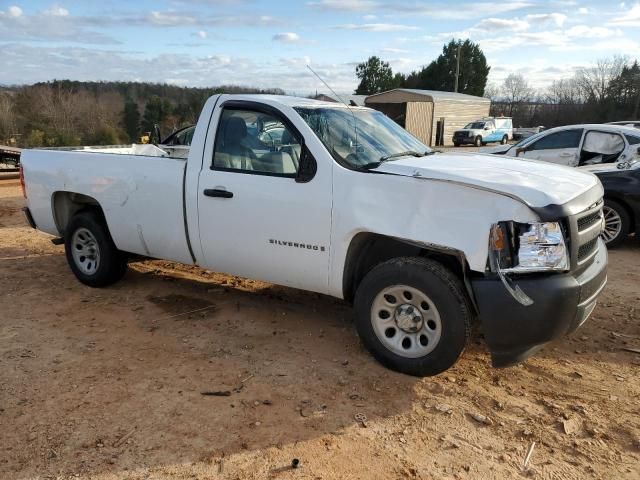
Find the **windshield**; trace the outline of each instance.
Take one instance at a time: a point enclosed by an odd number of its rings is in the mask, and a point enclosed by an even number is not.
[[[468,129],[475,129],[473,130],[483,129],[485,125],[485,123],[483,122],[473,122],[468,124],[463,128]]]
[[[381,112],[367,109],[334,107],[296,107],[295,109],[315,133],[337,162],[357,168],[371,166],[382,161],[391,160],[403,153],[416,156],[431,153],[430,149]]]
[[[514,144],[511,148],[523,146],[526,144],[528,144],[533,141],[547,133],[548,132],[542,131],[544,132],[539,132],[523,139],[518,142],[518,143]]]

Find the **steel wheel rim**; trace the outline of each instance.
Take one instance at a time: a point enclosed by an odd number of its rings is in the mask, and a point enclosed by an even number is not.
[[[442,324],[438,310],[433,302],[426,294],[415,288],[404,285],[392,285],[379,292],[374,299],[371,309],[371,322],[375,333],[380,342],[388,349],[397,355],[407,358],[415,358],[422,357],[432,352],[438,344],[442,334]]]
[[[80,271],[87,275],[92,275],[98,270],[100,262],[100,253],[97,241],[91,231],[85,228],[80,228],[73,233],[71,241],[71,249],[74,262]]]
[[[612,241],[620,235],[622,228],[622,220],[620,216],[617,211],[605,205],[603,209],[604,221],[605,225],[601,235],[606,244]]]

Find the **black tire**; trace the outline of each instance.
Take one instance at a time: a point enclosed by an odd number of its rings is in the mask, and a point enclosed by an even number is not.
[[[460,143],[454,143],[454,147],[459,147],[460,145]]]
[[[507,143],[508,139],[507,135],[504,135],[499,143],[503,145]]]
[[[455,363],[462,353],[469,337],[472,312],[464,287],[458,277],[438,262],[420,257],[400,257],[385,262],[375,267],[367,274],[358,287],[354,303],[356,328],[364,345],[378,361],[389,368],[412,376],[430,376],[438,374],[448,369]],[[412,358],[399,355],[383,344],[376,333],[373,324],[373,308],[376,297],[387,288],[397,288],[398,285],[406,285],[427,295],[437,310],[441,324],[440,338],[433,349],[425,355]]]
[[[480,147],[483,143],[482,141],[482,137],[480,136],[476,136],[474,140],[474,144],[476,147]]]
[[[80,282],[91,287],[103,287],[115,283],[123,277],[127,269],[127,258],[125,254],[117,249],[109,233],[105,222],[102,216],[96,212],[84,210],[78,213],[70,220],[65,232],[65,252],[68,264],[76,277]],[[99,259],[95,263],[95,271],[88,273],[84,271],[80,261],[74,258],[73,248],[77,248],[81,245],[72,245],[75,233],[81,231],[88,231],[94,238],[95,249],[99,254]]]
[[[617,235],[611,236],[603,233],[603,238],[608,248],[615,248],[625,241],[629,234],[630,228],[630,216],[626,208],[618,202],[609,199],[605,199],[604,211],[605,217],[605,231],[607,228],[606,222],[608,217],[607,210],[609,209],[617,214],[620,220],[620,229]]]

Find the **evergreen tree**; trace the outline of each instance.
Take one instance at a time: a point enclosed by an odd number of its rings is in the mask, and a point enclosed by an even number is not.
[[[468,40],[452,40],[443,47],[442,54],[427,66],[418,71],[413,72],[406,78],[405,87],[433,90],[448,91],[454,91],[458,49],[460,45],[460,60],[458,92],[483,97],[490,68],[482,51],[478,45]]]
[[[124,129],[128,136],[130,141],[134,144],[138,139],[140,124],[140,115],[137,103],[136,103],[129,97],[125,102],[123,113],[123,123]]]
[[[356,76],[360,79],[360,83],[356,89],[355,94],[364,95],[370,95],[394,88],[394,78],[392,70],[388,63],[383,61],[378,56],[372,56],[365,62],[358,64],[356,68]]]

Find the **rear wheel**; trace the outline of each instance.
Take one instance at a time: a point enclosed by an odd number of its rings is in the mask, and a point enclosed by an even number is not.
[[[605,225],[604,230],[601,235],[608,248],[613,248],[619,245],[625,240],[629,233],[630,225],[630,218],[626,209],[619,203],[612,200],[606,199],[603,211]]]
[[[92,287],[102,287],[114,283],[123,277],[127,269],[127,259],[125,254],[117,249],[102,218],[98,213],[91,211],[81,211],[70,220],[65,233],[65,252],[68,264],[76,277],[80,282]]]
[[[460,145],[460,143],[455,143],[454,141],[454,147],[459,147]]]
[[[507,135],[504,135],[499,143],[503,145],[507,143],[508,139]]]
[[[482,137],[480,136],[476,136],[474,140],[474,144],[476,147],[480,147],[481,146],[483,142],[482,141]]]
[[[452,366],[463,352],[469,335],[471,312],[462,284],[454,274],[439,263],[429,259],[414,257],[403,257],[390,260],[375,267],[366,275],[357,290],[355,300],[356,327],[364,344],[376,359],[391,369],[414,376],[428,376],[438,374]]]

